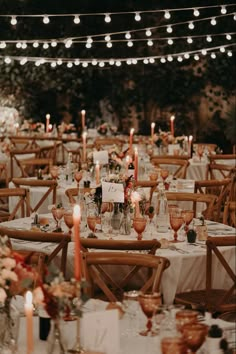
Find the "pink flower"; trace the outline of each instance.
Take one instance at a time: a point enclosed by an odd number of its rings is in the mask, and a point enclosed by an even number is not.
[[[2,288],[0,288],[0,303],[4,303],[6,299],[7,295],[4,289]]]
[[[1,262],[3,267],[9,270],[13,269],[16,265],[16,263],[15,259],[11,258],[7,258],[9,257],[2,259],[2,261]]]

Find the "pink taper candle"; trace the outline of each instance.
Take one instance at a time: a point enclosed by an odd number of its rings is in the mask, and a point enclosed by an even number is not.
[[[74,271],[75,279],[78,281],[80,281],[81,274],[80,269],[80,247],[81,249],[80,242],[80,220],[81,216],[80,207],[79,205],[75,205],[73,210],[73,214],[74,234],[74,244],[75,248],[74,261]]]
[[[151,144],[155,143],[154,142],[154,135],[155,123],[153,123],[155,122],[151,123]]]
[[[50,114],[46,114],[46,133],[50,132],[49,131],[50,118]]]
[[[188,139],[188,156],[191,156],[192,142],[193,137],[191,134]]]
[[[96,161],[95,171],[96,185],[99,185],[100,183],[100,168],[99,161]]]
[[[130,135],[129,148],[129,152],[131,155],[132,151],[132,146],[133,140],[134,128],[131,128],[130,131]]]
[[[86,111],[84,110],[82,110],[81,113],[81,118],[82,132],[85,128],[85,115]]]
[[[135,148],[134,157],[134,178],[136,182],[138,179],[138,150],[139,149]]]
[[[85,131],[82,135],[83,149],[83,161],[85,164],[87,155],[86,148],[87,148],[86,145],[87,144],[86,141],[87,137],[87,133]]]
[[[26,319],[26,324],[27,342],[27,354],[31,354],[33,351],[33,311],[32,296],[32,292],[27,290],[25,298],[25,303],[24,307]]]
[[[174,138],[174,123],[175,117],[173,114],[170,118],[171,130],[171,134]]]

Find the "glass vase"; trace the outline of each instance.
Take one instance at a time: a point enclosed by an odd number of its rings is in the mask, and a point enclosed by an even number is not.
[[[49,333],[47,343],[48,341],[47,354],[66,354],[67,352],[66,345],[64,340],[62,336],[61,325],[61,320],[58,318],[57,318],[52,321],[52,325]]]
[[[0,353],[15,353],[17,348],[17,342],[19,330],[19,326],[20,316],[19,312],[16,308],[16,307],[11,304],[11,299],[6,299],[5,304],[1,303],[0,306]]]
[[[120,230],[121,214],[119,208],[119,203],[114,203],[113,213],[111,219],[111,225],[114,231],[118,232]]]
[[[123,235],[130,235],[131,231],[131,225],[130,208],[127,206],[125,206],[123,210],[123,212],[121,216],[120,227],[120,233]]]

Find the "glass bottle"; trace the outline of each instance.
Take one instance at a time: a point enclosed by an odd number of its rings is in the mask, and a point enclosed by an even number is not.
[[[157,196],[156,211],[156,223],[157,231],[160,233],[164,233],[168,232],[169,222],[168,204],[166,194],[164,188],[160,188]]]
[[[133,176],[134,178],[134,165],[132,160],[131,160],[128,166],[128,177]]]
[[[72,154],[70,151],[68,154],[68,160],[66,165],[65,174],[66,183],[69,184],[72,182],[73,178],[73,169],[72,158]]]

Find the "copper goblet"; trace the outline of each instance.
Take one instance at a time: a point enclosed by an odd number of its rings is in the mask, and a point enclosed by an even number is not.
[[[172,230],[173,228],[174,234],[174,240],[170,241],[173,242],[181,242],[178,239],[178,231],[184,222],[184,220],[182,216],[174,215],[176,214],[171,214],[170,219],[170,223]]]
[[[146,329],[140,332],[140,335],[145,336],[154,336],[158,334],[152,329],[152,318],[158,310],[158,307],[161,303],[161,294],[159,293],[146,293],[140,292],[138,298],[138,300],[140,304],[142,310],[146,316],[148,320],[147,319]]]
[[[101,226],[101,218],[98,216],[93,216],[89,215],[91,216],[87,216],[87,224],[89,228],[92,232],[95,232],[98,227],[99,223]]]
[[[50,171],[51,177],[55,180],[58,178],[59,174],[59,167],[55,165],[54,165],[50,167]]]
[[[146,227],[147,220],[145,219],[147,218],[139,217],[135,217],[133,220],[133,227],[135,231],[136,231],[138,235],[137,234],[137,239],[140,240],[142,239],[142,234]]]
[[[77,185],[78,187],[81,180],[83,177],[83,171],[82,170],[80,171],[77,170],[76,172],[75,170],[74,177],[77,183]]]
[[[68,211],[64,213],[64,221],[67,226],[69,230],[69,234],[71,235],[72,233],[72,229],[74,224],[73,221],[73,215],[72,211]]]
[[[204,145],[199,144],[197,147],[197,153],[199,157],[200,163],[201,161],[201,159],[203,155],[204,151]]]
[[[182,327],[182,335],[186,345],[190,350],[193,354],[197,352],[197,350],[201,347],[204,342],[208,332],[208,326],[204,324],[200,323],[193,323],[191,324],[187,324]]]
[[[186,309],[184,310],[177,311],[175,316],[176,320],[176,327],[179,332],[182,332],[182,329],[184,325],[188,324],[192,324],[197,322],[198,311],[194,311]]]
[[[166,180],[169,175],[169,170],[165,169],[161,169],[160,174],[164,182]]]
[[[192,210],[182,210],[181,214],[183,217],[185,225],[185,229],[184,227],[186,233],[187,233],[189,229],[189,225],[193,219],[194,215],[194,211]]]
[[[166,337],[161,340],[161,346],[162,354],[174,354],[172,353],[179,354],[187,354],[187,348],[184,341],[181,337]]]

